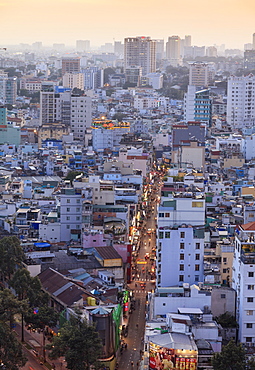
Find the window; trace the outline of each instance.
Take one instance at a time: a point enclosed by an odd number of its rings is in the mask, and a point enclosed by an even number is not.
[[[200,243],[196,243],[196,249],[200,249]]]
[[[253,297],[247,297],[247,302],[252,303],[253,301]]]
[[[195,275],[195,282],[198,282],[199,280],[199,275]]]
[[[76,209],[76,212],[80,212],[80,208],[78,206]]]
[[[227,269],[223,269],[223,273],[227,273]]]
[[[180,249],[184,249],[185,245],[185,243],[180,243]]]
[[[254,285],[248,285],[248,290],[254,290]]]
[[[159,239],[163,239],[164,237],[164,232],[160,231],[159,234]]]
[[[184,271],[184,265],[182,264],[179,265],[179,270],[182,271]]]
[[[203,202],[199,201],[193,201],[192,204],[192,208],[203,208]]]
[[[66,210],[68,212],[70,212],[70,208],[68,206]]]
[[[70,216],[68,216],[67,215],[66,220],[70,220]]]
[[[77,204],[80,203],[80,199],[77,199],[76,202]]]
[[[184,280],[184,275],[179,275],[179,282],[183,282]]]
[[[227,258],[225,256],[223,259],[223,262],[227,262]]]
[[[170,217],[170,213],[165,213],[165,217]]]
[[[165,238],[170,238],[170,232],[165,232]]]
[[[200,254],[196,254],[195,256],[195,260],[200,260]]]
[[[185,238],[185,232],[180,232],[180,238]]]
[[[199,271],[200,269],[200,265],[199,264],[195,264],[195,271]]]
[[[252,342],[252,337],[246,337],[246,344],[247,342],[250,343]]]
[[[79,221],[80,219],[79,215],[78,217],[77,215],[76,220]]]
[[[180,260],[184,260],[184,254],[182,252],[180,255]]]
[[[66,228],[69,229],[70,229],[70,225],[66,225]]]
[[[65,200],[68,202],[66,203],[70,203],[70,199]]]
[[[248,272],[248,277],[254,277],[254,272]]]
[[[226,298],[226,294],[221,294],[221,299],[225,299]]]
[[[246,315],[250,315],[249,316],[253,315],[253,310],[246,310]]]
[[[253,324],[251,323],[247,323],[246,326],[246,328],[252,328],[253,326]]]
[[[159,213],[159,217],[162,218],[164,218],[164,213]]]

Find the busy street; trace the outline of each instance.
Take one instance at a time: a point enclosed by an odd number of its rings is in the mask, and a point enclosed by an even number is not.
[[[136,248],[132,253],[132,280],[128,287],[132,293],[132,298],[129,313],[129,317],[128,322],[124,329],[119,359],[117,363],[116,368],[123,370],[128,368],[143,369],[144,341],[144,337],[145,321],[147,314],[146,304],[147,300],[147,293],[155,289],[156,247],[156,223],[157,205],[159,200],[160,188],[160,178],[155,176],[150,184],[145,187],[146,196],[148,200],[145,207],[145,216],[140,229],[139,238]]]

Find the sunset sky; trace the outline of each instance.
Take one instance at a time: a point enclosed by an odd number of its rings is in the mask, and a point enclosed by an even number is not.
[[[235,48],[243,48],[244,44],[252,41],[252,35],[255,31],[255,0],[249,0],[163,0],[159,1],[151,0],[23,0],[0,0],[0,45],[27,43],[32,43],[36,41],[42,41],[44,45],[51,45],[55,43],[65,43],[65,45],[75,45],[76,39],[86,39],[91,40],[91,45],[96,46],[116,40],[122,40],[129,36],[150,36],[154,38],[162,38],[166,41],[168,36],[178,35],[182,38],[189,33],[192,37],[192,45],[200,45],[226,44],[226,47]]]

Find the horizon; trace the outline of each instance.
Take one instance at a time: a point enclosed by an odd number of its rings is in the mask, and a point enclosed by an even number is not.
[[[192,45],[201,46],[209,46],[225,44],[227,49],[244,49],[244,44],[252,43],[252,36],[255,31],[254,23],[255,3],[250,0],[216,0],[212,3],[206,3],[201,0],[184,0],[180,3],[172,0],[162,0],[160,6],[155,7],[155,3],[150,0],[141,0],[137,2],[131,0],[127,3],[121,3],[116,0],[53,0],[22,0],[0,0],[1,21],[0,26],[1,35],[5,36],[0,38],[0,45],[17,45],[21,43],[30,44],[40,41],[46,46],[51,45],[53,38],[55,43],[63,43],[67,46],[75,45],[76,40],[90,40],[92,47],[98,47],[108,42],[112,43],[116,40],[123,41],[125,37],[134,37],[140,35],[146,35],[154,39],[163,39],[167,41],[168,36],[179,35],[182,39],[186,35],[192,35]]]

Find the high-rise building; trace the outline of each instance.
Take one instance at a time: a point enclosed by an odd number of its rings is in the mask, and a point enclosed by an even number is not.
[[[17,77],[8,77],[8,79],[6,81],[6,103],[9,104],[13,105],[16,103],[17,93]]]
[[[244,51],[244,69],[245,69],[250,71],[255,69],[255,49],[252,49]]]
[[[230,76],[228,80],[227,99],[227,122],[235,129],[247,127],[254,127],[255,123],[255,76],[251,74],[247,76],[238,77],[234,76]]]
[[[210,96],[210,89],[205,89],[199,90],[196,86],[188,85],[188,90],[184,98],[184,118],[186,123],[190,121],[202,122],[207,124],[209,126],[211,125],[212,113],[212,100]]]
[[[66,73],[79,73],[80,71],[80,58],[78,57],[66,57],[62,58],[62,76]]]
[[[156,59],[159,60],[163,59],[164,57],[165,52],[164,47],[164,39],[159,39],[155,40],[156,42]]]
[[[40,125],[49,123],[53,123],[60,122],[70,128],[70,130],[73,134],[75,139],[83,140],[85,136],[86,129],[91,126],[91,116],[92,114],[91,109],[92,103],[90,97],[83,95],[76,95],[72,94],[71,90],[67,90],[62,92],[55,92],[55,90],[49,89],[46,91],[41,91],[40,100]]]
[[[118,55],[119,56],[124,54],[124,43],[123,45],[121,41],[115,41],[114,44],[114,54]]]
[[[202,197],[195,199],[190,193],[185,193],[181,196],[177,196],[171,197],[163,196],[158,209],[157,228],[157,287],[166,287],[179,285],[183,286],[184,283],[193,284],[203,280],[203,264],[204,242],[205,206],[205,201]]]
[[[232,286],[235,290],[237,295],[236,304],[236,318],[239,325],[238,336],[238,340],[242,343],[246,344],[249,346],[255,346],[255,308],[254,304],[255,300],[255,287],[254,283],[255,271],[254,255],[255,241],[254,237],[255,231],[255,222],[249,222],[249,223],[241,225],[236,228],[235,239],[235,246],[232,277]]]
[[[0,104],[5,104],[6,102],[6,82],[8,79],[8,73],[7,73],[2,70],[0,70]]]
[[[191,45],[191,35],[185,35],[184,42],[184,47],[190,47]]]
[[[124,43],[124,69],[125,69],[131,66],[135,66],[142,67],[142,74],[145,75],[152,72],[156,72],[156,41],[150,39],[150,37],[146,37],[142,36],[143,37],[131,37],[125,38]]]
[[[90,41],[88,40],[77,40],[76,43],[76,50],[82,52],[86,52],[90,50]]]
[[[92,90],[103,87],[104,83],[104,76],[103,69],[96,66],[91,66],[93,67],[89,67],[82,70],[82,72],[84,76],[84,88],[85,90],[94,89]]]
[[[181,64],[181,40],[179,36],[173,36],[168,38],[168,42],[166,44],[166,57],[169,61],[172,66],[176,67]]]
[[[199,62],[189,63],[189,85],[197,86],[200,87],[204,87],[208,86],[209,78],[208,64],[207,63]]]
[[[65,73],[63,77],[63,87],[72,89],[77,88],[83,90],[84,88],[84,74],[82,73]]]
[[[252,41],[253,47],[254,50],[255,48],[255,33],[253,33],[253,41],[252,39],[253,43]]]

